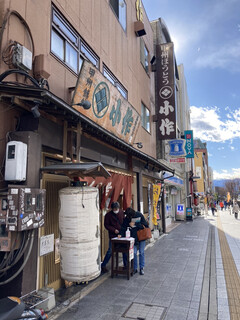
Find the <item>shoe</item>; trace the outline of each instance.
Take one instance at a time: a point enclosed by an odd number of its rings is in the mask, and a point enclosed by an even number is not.
[[[136,268],[133,273],[135,274],[139,272],[138,271]]]
[[[142,269],[144,268],[140,269],[140,275],[144,275],[144,270]]]
[[[109,270],[104,266],[102,266],[101,269],[102,273],[107,273]]]

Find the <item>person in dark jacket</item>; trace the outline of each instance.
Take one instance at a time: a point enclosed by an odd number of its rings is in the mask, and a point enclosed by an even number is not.
[[[140,275],[144,275],[145,258],[144,254],[145,244],[145,240],[143,241],[138,241],[137,232],[139,229],[143,229],[143,226],[148,227],[148,224],[144,217],[140,212],[136,211],[131,208],[127,208],[125,212],[126,217],[124,218],[120,234],[123,237],[125,237],[126,231],[129,226],[130,230],[130,236],[134,238],[135,239],[134,248],[134,273],[138,273],[138,266],[137,251],[139,248],[139,259]]]
[[[109,272],[106,266],[110,259],[112,254],[112,248],[111,239],[115,237],[117,237],[120,232],[124,217],[124,212],[120,208],[120,206],[118,202],[114,202],[110,205],[112,210],[108,212],[105,216],[104,221],[104,225],[107,230],[108,230],[109,240],[109,247],[107,252],[101,265],[101,269],[103,273]],[[127,257],[123,256],[124,265],[126,266],[126,258]]]

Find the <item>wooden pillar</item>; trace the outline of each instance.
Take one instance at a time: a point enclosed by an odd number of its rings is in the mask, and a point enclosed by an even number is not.
[[[68,131],[67,129],[68,125],[67,121],[64,121],[63,132],[63,162],[66,162],[67,154],[67,141]]]
[[[81,158],[81,123],[80,121],[77,125],[77,132],[76,147],[76,156],[77,162],[80,162]]]
[[[142,172],[141,170],[138,174],[137,172],[137,197],[138,201],[137,206],[137,210],[143,213],[143,196],[142,179]]]

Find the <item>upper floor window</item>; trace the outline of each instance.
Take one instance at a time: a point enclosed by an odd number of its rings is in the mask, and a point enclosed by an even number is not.
[[[126,30],[126,5],[125,0],[110,0],[109,2],[119,21],[121,25],[125,32]]]
[[[128,97],[128,93],[127,91],[118,80],[104,64],[103,66],[103,75],[114,85],[125,99],[129,98]]]
[[[144,68],[147,73],[149,72],[149,53],[147,48],[142,38],[140,38],[140,60]]]
[[[150,134],[150,113],[147,107],[142,103],[141,106],[141,115],[142,127],[145,128]]]
[[[51,52],[55,55],[70,68],[76,73],[80,71],[83,60],[87,59],[93,63],[98,69],[99,65],[99,59],[95,53],[91,49],[81,38],[73,29],[61,15],[53,7],[52,14],[52,19],[51,42]]]

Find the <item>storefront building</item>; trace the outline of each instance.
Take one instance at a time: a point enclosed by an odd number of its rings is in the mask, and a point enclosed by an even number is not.
[[[87,1],[67,2],[61,0],[37,2],[1,1],[1,53],[3,57],[0,66],[0,109],[1,115],[0,150],[1,164],[6,158],[6,146],[11,141],[21,142],[27,145],[27,160],[26,178],[18,181],[1,179],[1,191],[6,193],[11,183],[21,187],[46,189],[46,196],[44,225],[32,232],[33,244],[29,257],[22,253],[22,262],[28,258],[21,273],[16,276],[14,282],[3,282],[4,294],[22,295],[38,288],[49,286],[57,289],[63,285],[60,273],[60,261],[57,249],[59,240],[59,218],[58,195],[59,190],[70,185],[73,180],[85,180],[90,185],[99,187],[99,217],[101,232],[101,256],[106,252],[107,235],[103,227],[104,215],[112,201],[119,201],[124,209],[130,206],[144,213],[152,229],[155,215],[153,204],[153,187],[159,182],[162,172],[170,172],[173,176],[174,170],[159,157],[160,148],[156,143],[156,123],[152,121],[155,111],[155,83],[151,63],[154,52],[153,31],[143,8],[138,6],[138,1],[112,1]],[[39,246],[50,235],[53,247],[40,256]],[[6,279],[16,274],[14,267]],[[0,171],[4,176],[4,164]],[[72,164],[69,168],[63,165],[67,163]],[[76,167],[77,163],[85,164]],[[1,260],[5,253],[1,252]]]

